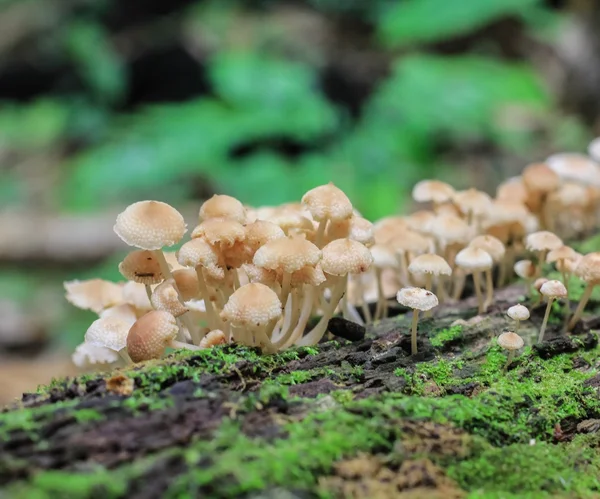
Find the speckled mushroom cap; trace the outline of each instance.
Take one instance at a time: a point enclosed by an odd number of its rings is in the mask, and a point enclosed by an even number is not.
[[[563,246],[563,241],[553,233],[548,231],[539,231],[528,235],[525,240],[526,249],[530,251],[547,251],[557,249]]]
[[[82,281],[76,280],[64,282],[64,287],[66,291],[66,298],[70,303],[79,308],[85,310],[91,310],[96,313],[100,313],[103,309],[123,303],[123,294],[122,287],[118,284],[100,279],[93,279]]]
[[[492,206],[492,200],[490,196],[484,192],[472,188],[467,190],[456,192],[453,196],[453,201],[463,214],[473,213],[475,215],[484,215],[488,213]]]
[[[549,252],[546,258],[546,263],[553,263],[564,259],[573,260],[578,258],[581,256],[575,250],[568,246],[564,245],[560,247]]]
[[[270,285],[275,284],[278,280],[278,275],[276,271],[263,268],[257,266],[253,264],[243,264],[242,269],[246,274],[250,283],[261,283],[266,285]]]
[[[309,241],[299,236],[293,236],[272,240],[257,250],[253,259],[253,263],[258,266],[266,269],[292,273],[299,270],[307,265],[315,265],[321,260],[321,252],[318,247]]]
[[[157,201],[140,201],[128,206],[123,212],[118,215],[114,229],[115,233],[128,245],[148,250],[157,250],[167,246],[172,246],[181,240],[186,231],[186,225],[182,215],[173,207],[165,203]]]
[[[351,218],[341,221],[329,223],[326,232],[326,237],[329,242],[337,239],[348,238],[358,242],[368,247],[372,246],[375,242],[374,233],[374,227],[371,222],[359,216],[353,215]]]
[[[245,227],[246,233],[246,244],[255,252],[262,246],[268,242],[277,239],[285,237],[285,232],[280,226],[270,221],[262,220],[256,220],[256,221],[246,225]],[[312,229],[312,222],[310,225]]]
[[[498,262],[502,260],[505,254],[505,247],[503,243],[497,238],[491,235],[481,235],[475,237],[469,244],[470,247],[474,247],[482,249],[488,253],[492,258],[494,262]]]
[[[376,244],[369,248],[369,249],[373,258],[373,263],[374,267],[381,269],[388,268],[394,268],[398,267],[398,262],[396,258],[393,250],[390,246],[383,244]]]
[[[299,270],[292,273],[291,280],[291,287],[297,287],[305,284],[311,286],[316,287],[322,284],[326,281],[326,276],[322,270],[321,265],[317,264],[316,266],[306,266]]]
[[[116,351],[123,349],[126,345],[130,324],[119,318],[113,316],[109,316],[95,320],[89,327],[85,334],[84,341],[92,345],[101,346]]]
[[[451,200],[455,192],[453,188],[449,184],[435,180],[424,180],[417,183],[412,190],[412,196],[415,201],[420,202],[426,202],[443,203]]]
[[[128,329],[137,319],[137,315],[135,307],[129,304],[121,304],[105,309],[99,313],[99,318],[111,317],[115,317],[127,323]]]
[[[480,248],[474,247],[467,247],[458,252],[455,259],[456,266],[457,265],[468,272],[474,272],[487,270],[493,267],[493,260],[490,254]]]
[[[195,270],[189,269],[178,269],[171,274],[184,301],[192,300],[198,297],[200,292],[199,287],[198,278]]]
[[[282,314],[282,305],[276,293],[267,286],[259,283],[251,283],[240,287],[230,296],[221,313],[221,318],[236,327],[258,327],[265,326],[273,320],[281,318]]]
[[[224,270],[220,264],[220,255],[210,244],[203,239],[198,238],[187,242],[180,248],[177,255],[179,263],[185,267],[203,267],[208,274],[215,279],[224,279]]]
[[[321,265],[323,271],[328,274],[337,276],[341,276],[349,274],[356,274],[366,272],[370,267],[374,260],[373,256],[369,248],[358,242],[347,238],[334,240],[323,247]]]
[[[589,283],[596,283],[600,282],[600,252],[593,252],[583,256],[575,269],[575,274],[583,280]]]
[[[408,271],[413,274],[430,274],[438,276],[441,275],[451,275],[452,271],[451,268],[444,258],[436,254],[431,254],[427,254],[419,255],[413,259],[408,267]]]
[[[520,349],[524,346],[524,342],[522,338],[517,334],[513,332],[505,332],[500,334],[497,341],[499,346],[504,349],[511,351]]]
[[[530,319],[530,313],[526,306],[519,304],[509,307],[506,313],[509,317],[515,320],[521,321]]]
[[[408,252],[416,255],[431,252],[435,242],[430,238],[411,230],[405,230],[403,233],[396,236],[387,243],[392,250],[396,253],[401,254]]]
[[[522,173],[522,179],[523,183],[528,190],[533,192],[546,193],[550,192],[558,188],[560,181],[559,177],[546,163],[535,163],[527,166]]]
[[[593,160],[584,154],[576,153],[560,153],[550,156],[545,160],[548,165],[558,176],[564,180],[569,180],[598,186],[600,174],[600,166]]]
[[[157,359],[161,357],[169,343],[176,338],[178,331],[177,321],[173,315],[165,311],[157,311],[155,310],[147,313],[139,319],[136,322],[130,329],[127,338],[127,345],[128,353],[133,362],[140,362],[153,359]]]
[[[158,284],[164,280],[164,278],[160,268],[160,264],[152,252],[147,250],[136,250],[129,253],[119,265],[119,271],[126,279],[148,285]]]
[[[408,288],[403,288],[398,291],[396,298],[401,305],[414,309],[422,311],[426,311],[438,306],[438,297],[433,293],[425,289],[414,287],[406,287]]]
[[[513,269],[516,274],[523,279],[527,279],[532,278],[535,274],[536,268],[530,260],[519,260],[514,264]]]
[[[109,364],[117,361],[120,357],[118,353],[113,350],[103,347],[94,345],[84,342],[77,346],[72,356],[72,360],[75,365],[80,368],[88,368],[95,365],[102,364]]]
[[[231,247],[237,242],[245,240],[246,233],[242,224],[234,220],[219,218],[215,218],[206,220],[194,228],[191,235],[192,239],[202,239],[211,245],[222,248]]]
[[[563,298],[567,296],[567,292],[566,288],[562,282],[557,280],[549,280],[541,286],[540,291],[541,294],[547,297],[558,298]]]
[[[145,286],[143,284],[130,281],[123,285],[122,291],[123,293],[123,299],[127,305],[128,304],[134,307],[137,312],[145,312],[153,309],[146,292]]]
[[[351,217],[353,213],[353,208],[349,199],[343,191],[336,187],[332,182],[328,184],[319,186],[306,192],[302,198],[302,203],[309,211],[315,221],[320,222],[324,220],[330,220],[334,221],[346,219]]]
[[[430,228],[430,233],[434,236],[444,245],[448,245],[456,243],[467,244],[469,240],[471,232],[470,228],[464,220],[455,215],[438,215],[431,223]]]
[[[168,279],[156,287],[153,291],[151,297],[151,303],[156,310],[168,312],[175,317],[179,317],[188,311],[188,308],[181,303],[177,292],[173,285],[175,281],[172,279]]]
[[[289,235],[293,233],[302,233],[309,234],[314,232],[314,225],[312,220],[305,216],[300,212],[287,209],[277,211],[268,218],[268,221],[276,225],[283,230],[285,235]]]
[[[200,342],[199,346],[202,348],[211,348],[217,345],[227,343],[227,338],[223,331],[216,329],[218,330],[213,330],[207,333],[204,337]]]
[[[230,219],[242,224],[246,223],[246,211],[242,203],[234,197],[226,195],[219,195],[215,194],[209,199],[204,202],[201,207],[199,213],[200,222],[210,219],[217,218],[225,218]]]

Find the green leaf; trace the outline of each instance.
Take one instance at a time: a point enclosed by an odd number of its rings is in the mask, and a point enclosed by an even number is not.
[[[404,0],[391,3],[389,8],[381,11],[378,26],[378,34],[386,44],[394,46],[441,41],[450,37],[463,34],[482,26],[496,19],[510,15],[524,12],[539,2],[539,0]]]

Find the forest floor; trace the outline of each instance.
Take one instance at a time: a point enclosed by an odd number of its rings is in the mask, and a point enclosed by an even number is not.
[[[410,357],[410,311],[375,323],[361,341],[330,340],[313,347],[295,348],[273,356],[263,356],[246,347],[226,346],[199,352],[174,352],[167,358],[106,373],[57,380],[0,413],[0,498],[182,498],[186,497],[280,499],[323,497],[407,498],[600,498],[600,350],[594,329],[599,317],[589,313],[572,334],[562,334],[562,307],[554,307],[545,343],[525,347],[507,371],[503,370],[507,355],[494,342],[502,331],[515,329],[504,310],[519,302],[527,303],[523,285],[513,285],[496,292],[495,302],[485,315],[478,316],[474,299],[439,307],[419,326],[419,354]],[[532,318],[519,329],[528,346],[534,342],[544,313],[543,305],[532,308]]]

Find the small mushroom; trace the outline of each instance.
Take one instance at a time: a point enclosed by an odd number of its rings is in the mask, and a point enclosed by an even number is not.
[[[542,343],[547,324],[553,301],[556,299],[565,298],[567,295],[567,291],[564,285],[559,280],[549,280],[541,286],[540,293],[548,299],[545,314],[537,342]]]
[[[536,269],[533,263],[529,260],[520,260],[514,263],[513,269],[516,275],[526,281],[528,293],[530,293],[531,283],[535,275]]]
[[[450,276],[452,273],[452,269],[445,259],[438,255],[429,253],[427,254],[419,255],[413,259],[408,267],[408,271],[412,274],[420,275],[424,274],[426,279],[425,284],[425,289],[432,292],[432,279],[435,275],[438,279],[436,288],[440,302],[442,302],[445,295],[443,276]],[[430,314],[429,310],[426,314]]]
[[[414,355],[417,353],[417,331],[419,311],[427,311],[439,305],[437,296],[430,291],[420,288],[410,287],[412,288],[402,288],[397,294],[397,300],[400,304],[413,309],[413,314],[411,336],[411,354]]]
[[[508,351],[507,361],[503,369],[504,370],[508,369],[513,360],[516,351],[524,346],[524,340],[517,334],[513,332],[504,332],[499,336],[497,341],[499,346],[504,349]]]
[[[478,313],[481,314],[485,312],[486,308],[481,288],[481,272],[491,269],[493,265],[493,260],[489,253],[488,253],[482,249],[474,247],[467,247],[459,252],[456,256],[456,264],[466,272],[471,272],[473,276],[475,290],[478,302]]]
[[[94,346],[107,348],[116,352],[129,364],[130,360],[125,350],[127,343],[127,337],[130,327],[129,323],[115,316],[105,316],[93,322],[89,327],[85,335],[85,342]]]
[[[144,284],[149,300],[152,293],[151,285],[160,284],[164,279],[159,262],[152,251],[146,250],[134,250],[128,254],[118,267],[121,274],[128,280]]]
[[[594,252],[583,256],[575,269],[575,274],[587,283],[586,287],[574,314],[568,324],[567,329],[572,330],[575,325],[579,320],[595,286],[600,282],[600,252]]]
[[[521,321],[528,320],[530,317],[530,313],[528,309],[524,305],[518,304],[511,307],[507,310],[507,314],[510,318],[515,320],[516,324],[515,333],[518,333]]]
[[[491,256],[494,263],[497,264],[501,264],[506,252],[504,244],[496,237],[489,235],[482,235],[476,237],[470,242],[469,246],[479,248],[484,250]],[[493,287],[492,268],[488,268],[485,272],[486,276],[486,295],[485,306],[486,308],[492,304],[493,300]]]
[[[533,307],[536,307],[542,303],[544,297],[541,292],[541,288],[547,281],[548,283],[548,279],[543,277],[539,277],[541,278],[536,279],[533,284],[533,288],[535,289],[538,294],[537,300],[536,301],[533,305]]]
[[[223,344],[227,344],[227,338],[223,331],[219,330],[214,330],[207,333],[201,341],[199,346],[202,348],[211,348],[217,345]]]
[[[247,218],[246,211],[241,202],[235,198],[227,195],[219,195],[215,194],[203,203],[200,209],[199,214],[200,221],[217,218],[226,218],[234,220],[239,223],[244,224]]]
[[[537,268],[535,274],[537,276],[541,276],[543,264],[545,263],[546,257],[549,251],[558,249],[564,245],[561,239],[553,233],[548,231],[538,231],[528,235],[525,240],[526,249],[537,253],[538,259]]]

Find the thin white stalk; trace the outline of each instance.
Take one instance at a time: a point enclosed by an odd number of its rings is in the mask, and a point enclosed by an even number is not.
[[[593,289],[595,285],[594,283],[588,283],[581,298],[573,316],[569,322],[567,328],[567,330],[571,331],[580,319],[584,309],[592,293]]]
[[[292,326],[284,335],[279,337],[273,344],[279,349],[283,349],[288,347],[295,343],[300,338],[301,338],[311,314],[315,293],[315,288],[311,286],[306,286],[306,289],[302,298],[301,308],[298,320]]]
[[[175,349],[199,350],[203,350],[199,346],[193,345],[189,345],[191,344],[181,342],[176,340],[172,340],[169,344],[169,346]]]
[[[222,329],[222,323],[216,312],[210,299],[210,294],[204,276],[202,266],[196,267],[196,271],[199,287],[200,295],[204,302],[209,326],[212,330],[217,329]]]
[[[481,277],[479,271],[473,271],[473,277],[474,285],[478,303],[478,314],[484,313],[484,306],[483,295],[481,289]]]
[[[413,308],[413,313],[411,333],[411,355],[417,355],[417,330],[419,314],[419,310]]]
[[[543,321],[538,338],[538,343],[541,343],[543,340],[552,305],[553,301],[554,301],[554,297],[549,297],[548,300],[546,309]]]

